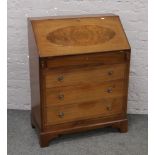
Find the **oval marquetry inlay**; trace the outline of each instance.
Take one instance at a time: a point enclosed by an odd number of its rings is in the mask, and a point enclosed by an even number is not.
[[[115,32],[112,29],[96,25],[85,25],[81,26],[72,26],[61,28],[49,33],[47,36],[47,38],[50,42],[58,45],[71,46],[83,46],[92,45],[101,44],[106,42],[110,40],[115,36]]]

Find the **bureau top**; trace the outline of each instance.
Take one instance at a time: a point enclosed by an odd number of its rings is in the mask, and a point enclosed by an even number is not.
[[[79,16],[57,17],[34,18],[28,18],[29,24],[30,22],[28,30],[32,24],[32,31],[33,31],[39,56],[42,57],[68,55],[100,52],[113,51],[131,49],[120,21],[119,16],[114,15],[97,15]]]

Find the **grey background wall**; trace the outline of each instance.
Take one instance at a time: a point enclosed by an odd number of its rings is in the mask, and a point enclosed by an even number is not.
[[[128,113],[147,113],[147,48],[147,0],[8,0],[8,108],[13,109],[30,109],[30,97],[29,74],[28,44],[27,37],[27,17],[36,16],[46,16],[63,15],[86,14],[111,13],[119,14],[123,24],[132,48],[131,64],[130,79],[129,90],[128,109]]]

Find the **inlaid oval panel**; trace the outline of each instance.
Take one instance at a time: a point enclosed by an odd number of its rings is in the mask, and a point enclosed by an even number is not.
[[[48,40],[52,43],[59,45],[70,46],[83,46],[92,45],[101,44],[106,42],[110,40],[115,36],[115,32],[112,29],[96,25],[83,25],[81,26],[72,26],[61,28],[49,33],[47,36],[47,40]]]

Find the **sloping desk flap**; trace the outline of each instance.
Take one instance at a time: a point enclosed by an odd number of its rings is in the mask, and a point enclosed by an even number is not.
[[[32,25],[36,42],[38,48],[38,52],[40,57],[55,56],[68,55],[88,53],[103,52],[110,51],[114,51],[130,49],[130,46],[127,39],[119,18],[118,16],[112,15],[109,16],[105,15],[97,15],[95,16],[83,16],[55,18],[30,18]]]

